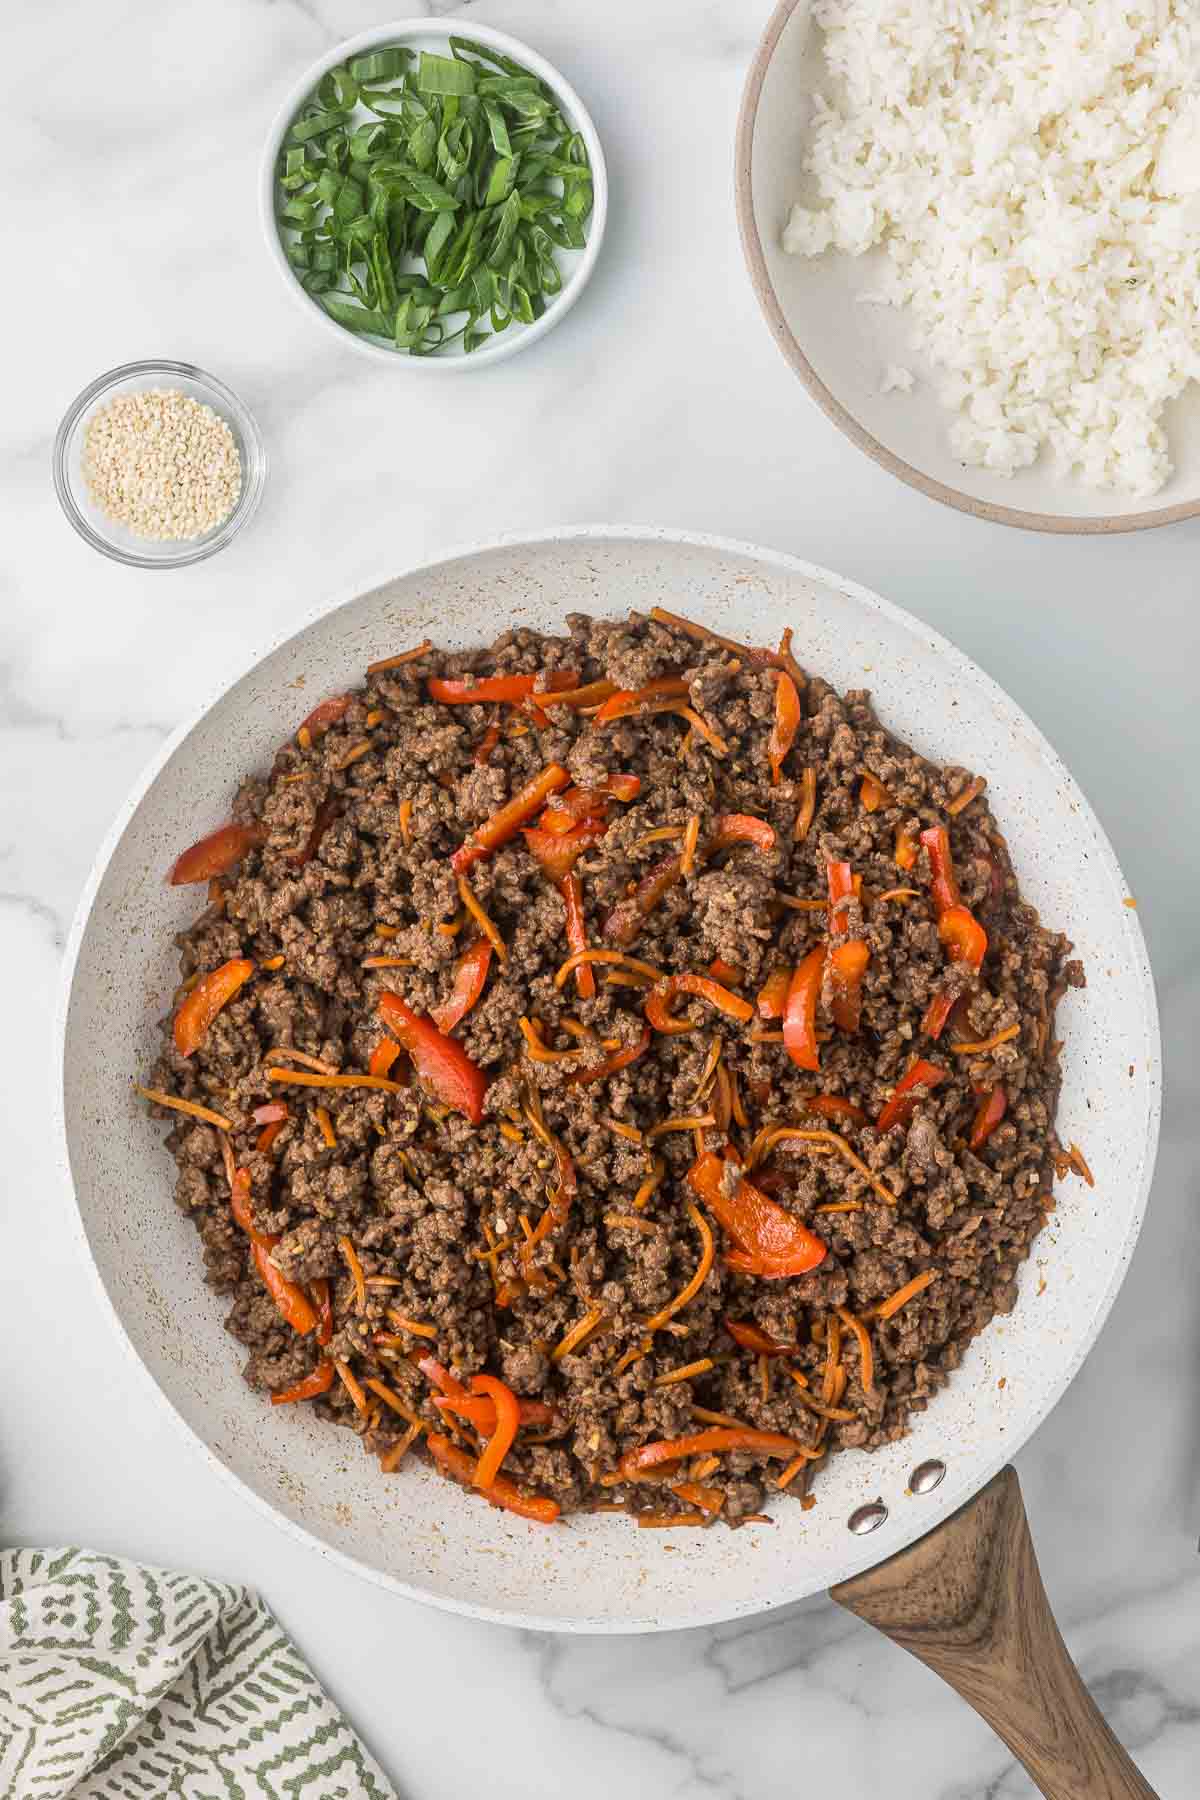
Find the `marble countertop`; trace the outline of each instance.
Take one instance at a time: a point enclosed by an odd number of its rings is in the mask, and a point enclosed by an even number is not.
[[[1048,733],[1100,813],[1139,901],[1158,981],[1170,1081],[1155,1191],[1133,1270],[1086,1368],[1018,1462],[1048,1588],[1072,1650],[1108,1718],[1165,1800],[1194,1795],[1200,1758],[1200,1234],[1196,807],[1199,523],[1107,541],[1046,539],[989,526],[940,508],[871,465],[817,410],[774,349],[743,272],[731,207],[731,135],[741,82],[768,0],[484,0],[445,11],[511,28],[564,67],[591,105],[611,159],[609,242],[585,300],[541,345],[484,376],[431,384],[375,367],[312,330],[278,288],[258,235],[254,173],[262,135],[280,96],[307,60],[387,14],[376,0],[126,0],[102,7],[60,0],[7,18],[8,318],[5,402],[0,412],[0,940],[9,1024],[1,1039],[8,1236],[0,1269],[0,1531],[10,1544],[72,1541],[258,1586],[410,1800],[449,1800],[486,1783],[493,1800],[570,1790],[575,1800],[654,1792],[684,1800],[774,1800],[803,1788],[858,1800],[1014,1800],[1033,1791],[999,1741],[934,1677],[827,1602],[811,1602],[755,1622],[641,1639],[544,1638],[441,1615],[378,1592],[292,1542],[214,1477],[154,1407],[102,1316],[52,1163],[52,1012],[64,935],[96,846],[128,786],[174,725],[253,650],[325,597],[448,543],[585,519],[689,526],[783,547],[875,587],[949,636],[1004,685]],[[53,428],[71,396],[102,368],[156,353],[209,366],[248,399],[269,444],[271,474],[261,515],[231,551],[188,572],[140,573],[109,565],[76,539],[60,516],[48,473]]]

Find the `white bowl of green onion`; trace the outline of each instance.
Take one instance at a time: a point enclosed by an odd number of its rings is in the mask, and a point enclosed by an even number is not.
[[[368,357],[436,369],[459,369],[497,362],[541,338],[577,301],[595,266],[607,219],[607,176],[603,150],[593,122],[572,86],[545,59],[516,39],[480,23],[467,37],[448,33],[444,19],[423,18],[384,25],[341,43],[309,68],[291,90],[271,126],[259,174],[261,219],[268,250],[291,294],[317,324]]]

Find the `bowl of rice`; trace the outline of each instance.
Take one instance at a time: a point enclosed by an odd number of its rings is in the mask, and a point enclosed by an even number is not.
[[[1118,532],[1169,523],[1200,514],[1200,19],[1187,0],[1071,0],[1050,10],[1002,0],[981,13],[946,0],[780,0],[749,71],[736,136],[738,222],[753,284],[776,342],[823,409],[875,461],[934,499],[992,521],[1049,532]]]

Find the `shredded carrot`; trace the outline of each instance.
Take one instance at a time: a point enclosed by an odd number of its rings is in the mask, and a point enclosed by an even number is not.
[[[710,1515],[702,1510],[684,1513],[640,1513],[635,1515],[639,1529],[667,1529],[679,1527],[700,1527],[708,1524]]]
[[[603,1217],[603,1223],[610,1228],[624,1228],[637,1230],[645,1234],[655,1234],[660,1228],[654,1222],[647,1220],[636,1214],[606,1213]]]
[[[1072,1170],[1082,1178],[1089,1187],[1094,1187],[1095,1183],[1093,1175],[1080,1147],[1073,1140],[1069,1147],[1069,1160]]]
[[[841,1134],[826,1130],[812,1130],[783,1127],[769,1131],[764,1145],[763,1154],[781,1140],[806,1141],[835,1149],[856,1169],[885,1203],[894,1206],[899,1204],[898,1196],[878,1178],[856,1154]]]
[[[707,1057],[698,1082],[691,1096],[693,1103],[702,1100],[713,1081],[722,1056],[722,1039],[715,1035],[711,1041]]]
[[[351,747],[346,753],[334,766],[335,770],[341,771],[347,768],[371,751],[373,747],[369,740],[361,740]]]
[[[712,1453],[696,1460],[691,1469],[690,1473],[692,1481],[703,1481],[720,1467],[720,1458]]]
[[[864,1323],[845,1307],[837,1307],[837,1315],[854,1336],[858,1345],[860,1362],[859,1377],[864,1394],[869,1399],[877,1398],[873,1383],[874,1362],[870,1335]]]
[[[1020,1023],[1014,1023],[985,1041],[952,1044],[951,1047],[955,1054],[966,1055],[985,1054],[1018,1036],[1020,1031]]]
[[[875,1309],[875,1316],[881,1320],[889,1319],[912,1299],[925,1290],[937,1278],[937,1270],[927,1270],[914,1278],[895,1292]]]
[[[337,1141],[329,1112],[323,1107],[316,1107],[314,1111],[314,1117],[326,1146],[330,1148],[336,1147]]]
[[[380,955],[364,959],[362,967],[366,969],[399,968],[412,968],[417,966],[414,959]]]
[[[657,623],[671,627],[696,641],[714,643],[738,657],[752,657],[756,654],[745,645],[724,636],[687,618],[656,606],[650,609],[649,617]],[[759,653],[759,659],[775,660],[770,653]]]
[[[805,1407],[820,1417],[838,1423],[855,1421],[857,1416],[853,1411],[833,1405],[828,1405],[797,1384],[798,1392],[796,1396]],[[794,1375],[794,1370],[788,1373]]]
[[[498,928],[484,909],[465,878],[461,874],[458,878],[458,890],[463,903],[493,947],[499,960],[503,962],[507,960],[507,950]]]
[[[519,1144],[524,1142],[524,1136],[520,1130],[508,1122],[500,1122],[498,1128],[501,1134],[509,1141]]]
[[[654,984],[649,977],[628,972],[618,970],[609,972],[605,977],[605,986],[618,986],[637,989],[643,989]]]
[[[420,1429],[424,1424],[417,1414],[386,1384],[377,1378],[368,1378],[364,1384],[410,1425]]]
[[[834,1402],[838,1393],[841,1356],[841,1322],[836,1313],[828,1318],[826,1326],[826,1355],[822,1383],[824,1404],[828,1405]]]
[[[756,1030],[750,1032],[748,1041],[752,1044],[758,1044],[778,1042],[783,1043],[783,1032],[779,1030]]]
[[[312,743],[312,736],[311,732],[307,726],[302,726],[297,733],[297,742],[300,748],[306,752],[311,749]]]
[[[466,913],[460,913],[449,921],[439,921],[436,926],[436,930],[443,935],[451,937],[458,935],[466,921]]]
[[[778,1490],[785,1490],[795,1478],[807,1465],[811,1458],[809,1454],[801,1452],[780,1473],[776,1480],[775,1485]]]
[[[685,719],[694,731],[704,738],[718,757],[722,757],[728,753],[728,745],[699,711],[689,705],[676,703],[669,708]]]
[[[652,1158],[652,1167],[651,1172],[639,1187],[632,1203],[634,1211],[639,1212],[645,1208],[665,1177],[666,1165],[663,1159],[657,1155]]]
[[[360,1313],[365,1310],[367,1299],[364,1273],[361,1262],[349,1237],[341,1236],[338,1240],[338,1248],[346,1263],[353,1281],[355,1292],[355,1310]]]
[[[673,1370],[666,1374],[656,1377],[654,1386],[663,1387],[675,1384],[711,1371],[715,1365],[712,1357],[703,1357]]]
[[[692,814],[689,818],[685,831],[680,863],[680,873],[685,876],[691,875],[694,866],[701,822],[699,814]]]
[[[641,1145],[643,1139],[643,1133],[637,1128],[610,1118],[603,1118],[602,1122],[617,1135],[633,1143]]]
[[[873,897],[872,904],[878,904],[891,900],[913,898],[920,898],[919,891],[905,887],[897,887],[881,893]]]
[[[725,1498],[724,1490],[703,1486],[693,1480],[673,1485],[670,1491],[679,1498],[707,1513],[716,1514],[721,1511]]]
[[[526,1053],[535,1061],[545,1063],[555,1063],[576,1058],[579,1054],[578,1049],[556,1050],[550,1049],[541,1038],[539,1030],[527,1016],[523,1015],[517,1020],[526,1044]]]
[[[824,899],[815,899],[796,897],[777,892],[775,897],[781,905],[790,910],[809,913],[825,913],[829,911],[828,901]]]
[[[639,848],[657,842],[677,839],[684,834],[684,827],[678,826],[663,826],[654,829],[635,840],[630,848]]]
[[[169,1095],[159,1090],[147,1088],[135,1083],[135,1091],[151,1102],[198,1118],[224,1132],[231,1132],[234,1128],[233,1122],[214,1110],[188,1100]]]
[[[374,923],[373,930],[375,935],[386,940],[395,939],[399,934],[398,927],[381,923]]]
[[[341,1361],[334,1361],[335,1370],[346,1389],[357,1411],[361,1414],[366,1414],[368,1410],[368,1403],[362,1387],[348,1365]]]
[[[367,713],[363,724],[368,728],[373,728],[379,725],[383,720],[385,716],[385,712],[380,709],[373,709]]]
[[[801,805],[794,825],[794,838],[798,843],[805,840],[812,825],[815,814],[817,794],[815,769],[809,767],[803,771],[800,779],[801,793]]]
[[[432,640],[427,638],[410,650],[388,658],[383,659],[367,665],[366,671],[367,675],[378,674],[417,660],[432,648]]]
[[[985,778],[976,776],[944,809],[949,816],[956,816],[961,812],[983,793],[987,784]]]
[[[826,1214],[834,1214],[862,1210],[862,1203],[857,1201],[845,1201],[834,1203],[824,1203],[815,1208],[815,1213]]]
[[[861,804],[866,811],[873,812],[887,806],[894,806],[896,802],[886,786],[869,770],[861,766],[858,771],[861,778],[859,797]]]
[[[590,948],[572,954],[558,969],[554,977],[554,987],[561,988],[575,968],[585,963],[601,963],[618,965],[648,978],[653,982],[666,979],[664,971],[646,963],[617,951]]]
[[[407,798],[400,802],[398,809],[398,822],[401,838],[405,847],[410,847],[412,840],[411,823],[413,808],[411,799]]]
[[[383,1077],[366,1074],[337,1074],[325,1075],[311,1074],[272,1066],[266,1070],[267,1079],[285,1084],[308,1086],[319,1088],[339,1089],[361,1087],[397,1093],[405,1091],[403,1085]]]
[[[285,774],[278,778],[281,784],[289,784],[314,780],[314,772],[310,769],[296,772]]]
[[[279,968],[283,967],[285,959],[282,955],[276,955],[263,961],[260,966],[262,970],[273,972]]]
[[[714,1241],[712,1232],[706,1220],[688,1195],[685,1203],[692,1222],[700,1236],[702,1248],[700,1260],[693,1276],[677,1296],[647,1322],[646,1330],[649,1336],[660,1328],[694,1298],[706,1281],[714,1263]]]
[[[597,1329],[607,1316],[601,1307],[593,1307],[570,1328],[559,1343],[551,1353],[551,1361],[557,1362],[578,1349]]]
[[[760,1353],[757,1360],[762,1402],[767,1403],[770,1398],[771,1381],[770,1374],[770,1364],[769,1359],[765,1353]]]
[[[417,1438],[425,1428],[423,1423],[419,1422],[407,1431],[380,1459],[380,1472],[393,1473]]]
[[[279,1060],[294,1061],[319,1073],[327,1075],[334,1075],[338,1072],[334,1065],[323,1059],[287,1046],[275,1046],[267,1052],[268,1059],[274,1062]]]
[[[715,1117],[710,1111],[701,1115],[670,1118],[651,1127],[645,1132],[645,1138],[648,1142],[659,1136],[667,1133],[698,1130],[715,1124]]]
[[[694,1404],[690,1409],[693,1420],[703,1423],[735,1429],[753,1429],[744,1421],[723,1413],[719,1413]]]

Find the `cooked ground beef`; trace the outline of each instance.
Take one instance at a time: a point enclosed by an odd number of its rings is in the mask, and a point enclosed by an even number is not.
[[[182,989],[234,957],[256,968],[185,1058],[167,1029],[155,1085],[232,1120],[232,1165],[213,1127],[171,1114],[178,1197],[199,1231],[209,1285],[232,1299],[227,1328],[246,1349],[249,1385],[278,1394],[331,1358],[349,1374],[311,1404],[386,1458],[410,1428],[366,1382],[377,1379],[435,1434],[449,1427],[417,1358],[430,1355],[463,1383],[486,1371],[543,1408],[504,1460],[507,1479],[568,1509],[620,1503],[634,1513],[695,1515],[717,1507],[731,1524],[759,1512],[783,1465],[751,1449],[700,1454],[624,1480],[621,1460],[644,1445],[706,1429],[714,1412],[818,1452],[893,1441],[947,1379],[971,1338],[1015,1301],[1017,1270],[1042,1224],[1056,1156],[1056,999],[1083,971],[1020,896],[1000,830],[966,769],[931,765],[881,727],[863,690],[844,695],[796,670],[802,718],[777,783],[768,762],[780,664],[650,617],[617,622],[573,615],[562,638],[511,630],[486,651],[426,654],[370,676],[331,723],[318,718],[239,791],[233,817],[256,839],[180,942]],[[858,1030],[836,1029],[828,959],[818,1006],[820,1071],[797,1067],[771,1018],[743,1022],[684,994],[672,1002],[686,1032],[653,1034],[645,1052],[611,1074],[572,1079],[644,1040],[647,988],[619,964],[595,964],[594,998],[553,979],[567,955],[564,902],[519,833],[470,868],[467,881],[507,947],[454,1036],[489,1081],[481,1125],[446,1107],[400,1056],[389,1088],[298,1086],[267,1076],[285,1048],[361,1074],[384,1037],[379,996],[391,990],[422,1016],[445,1005],[477,923],[464,909],[450,855],[537,772],[557,761],[585,788],[621,772],[641,778],[635,799],[615,799],[576,865],[590,945],[614,947],[614,914],[700,819],[694,864],[644,917],[624,952],[662,971],[708,973],[751,1002],[772,973],[854,940],[869,947]],[[645,1327],[696,1274],[702,1247],[688,1171],[703,1151],[753,1161],[752,1182],[828,1246],[818,1267],[785,1279],[730,1271],[731,1242],[714,1222],[717,1257],[696,1294],[657,1331]],[[574,705],[443,704],[429,697],[428,679],[538,673],[540,691],[572,678],[630,688],[681,675],[701,725],[676,711],[644,711],[607,722]],[[231,1213],[228,1167],[249,1172],[252,1218],[288,1282],[330,1284],[335,1329],[327,1347],[286,1324]],[[946,826],[963,903],[988,935],[982,969],[950,960],[939,934],[935,876],[920,831]],[[874,1122],[917,1056],[944,1072],[888,1130]],[[774,845],[710,843],[722,813],[768,821]],[[762,1154],[761,1128],[774,1123],[835,1131],[877,1183],[830,1141],[782,1140]],[[829,862],[847,861],[862,887],[831,917],[826,905]],[[975,1115],[997,1084],[1007,1104],[1001,1122],[971,1150]],[[289,1115],[267,1146],[253,1110],[284,1099]],[[956,1002],[936,1043],[922,1025],[937,997]],[[892,1315],[880,1304],[925,1273],[934,1278]],[[520,1032],[532,1020],[555,1060],[536,1060]],[[698,1115],[716,1122],[647,1137],[664,1120]],[[477,1457],[482,1439],[451,1415],[463,1452]],[[874,1376],[865,1385],[856,1318],[868,1332]],[[847,1101],[857,1112],[813,1114],[814,1097]],[[562,1340],[591,1313],[596,1327],[563,1355]],[[781,1348],[770,1356],[744,1344],[748,1325]],[[787,1493],[806,1496],[810,1461],[788,1475]],[[806,770],[815,775],[815,810],[805,831]],[[557,1192],[558,1205],[532,1249],[524,1247]],[[366,1306],[357,1305],[353,1258],[366,1277]],[[573,1198],[561,1188],[564,1152],[575,1175]]]

